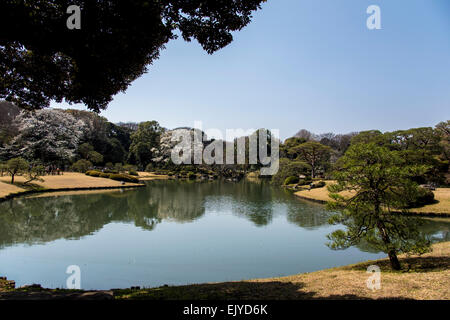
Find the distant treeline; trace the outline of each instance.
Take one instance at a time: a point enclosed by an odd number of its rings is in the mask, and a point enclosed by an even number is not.
[[[52,164],[62,168],[68,168],[82,159],[87,166],[112,167],[117,164],[126,164],[133,165],[141,170],[177,170],[170,159],[170,151],[173,145],[170,140],[173,131],[162,127],[155,120],[138,123],[113,123],[93,112],[76,110],[44,109],[31,112],[21,110],[9,102],[0,101],[0,161],[6,161],[12,158],[22,157],[31,163],[46,165]],[[317,177],[326,178],[331,174],[333,166],[352,144],[374,142],[391,150],[401,151],[408,161],[429,166],[431,168],[420,182],[434,182],[445,185],[448,176],[450,145],[449,138],[450,134],[449,121],[438,123],[435,127],[416,128],[383,133],[377,130],[339,134],[330,133],[316,134],[302,129],[294,137],[286,139],[280,146],[280,169],[278,174],[272,178],[274,184],[283,184],[288,177],[304,178],[307,182]],[[247,164],[241,165],[209,166],[214,171],[229,170],[247,172],[259,170],[259,166]],[[192,165],[185,170],[196,170]],[[193,130],[188,128],[179,128],[175,130]],[[203,143],[209,144],[212,140]]]

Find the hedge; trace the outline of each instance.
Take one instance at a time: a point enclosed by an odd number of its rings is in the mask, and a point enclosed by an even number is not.
[[[102,172],[95,170],[90,170],[85,173],[85,174],[89,176],[96,177],[101,177],[99,176],[103,173]]]
[[[118,181],[128,182],[135,183],[139,183],[139,179],[129,175],[123,174],[107,173],[94,170],[90,170],[85,173],[86,175],[94,177],[98,177],[107,178]]]
[[[122,181],[124,182],[139,183],[139,179],[136,178],[132,176],[124,174],[110,174],[109,178],[113,180]]]

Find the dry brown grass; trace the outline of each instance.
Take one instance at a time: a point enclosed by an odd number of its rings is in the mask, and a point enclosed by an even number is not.
[[[398,298],[405,299],[450,299],[450,242],[434,244],[432,253],[426,254],[421,257],[408,257],[402,256],[400,260],[403,265],[403,271],[397,272],[391,271],[388,259],[366,262],[359,264],[286,277],[254,280],[258,282],[276,281],[283,282],[289,282],[295,285],[301,285],[301,291],[305,293],[313,293],[315,298],[394,299]],[[378,265],[381,269],[381,290],[372,291],[367,288],[366,281],[370,275],[366,272],[368,265]]]
[[[409,211],[410,213],[443,215],[450,215],[450,188],[437,188],[434,192],[436,203],[431,204],[418,208],[410,209]],[[326,202],[331,200],[328,195],[327,185],[322,188],[318,188],[310,190],[304,190],[296,192],[294,194],[302,198],[325,203]],[[326,184],[328,185],[332,183],[332,181],[327,181]],[[347,193],[348,196],[351,193]]]
[[[17,193],[24,192],[25,190],[14,185],[13,185],[6,183],[0,182],[0,198],[6,197],[6,196]],[[10,179],[11,178],[7,179],[10,180]]]
[[[434,191],[436,203],[424,206],[424,207],[419,208],[415,208],[411,210],[412,212],[423,213],[433,213],[437,214],[442,213],[450,214],[450,188],[438,188]]]
[[[126,183],[122,184],[121,182],[105,178],[95,177],[88,176],[84,174],[71,172],[67,172],[63,175],[45,176],[41,178],[45,181],[33,181],[33,184],[35,184],[46,189],[50,189],[54,190],[61,189],[73,189],[106,188],[123,187],[140,186],[140,184],[132,183]],[[26,191],[22,189],[7,183],[0,183],[0,197],[4,197],[13,193],[20,191]],[[15,179],[16,182],[22,183],[26,181],[24,177],[18,175]],[[11,177],[6,176],[0,177],[0,181],[9,182]]]
[[[215,283],[181,286],[174,286],[137,290],[119,290],[115,292],[116,298],[127,299],[261,299],[400,299],[450,299],[450,242],[435,244],[433,252],[419,257],[400,257],[404,270],[395,272],[391,271],[388,260],[384,259],[314,272],[277,278],[258,279],[245,281],[220,283]],[[370,275],[366,271],[368,266],[373,264],[378,265],[381,269],[381,289],[374,291],[367,288],[366,281]]]
[[[325,186],[321,188],[317,188],[309,190],[304,190],[295,192],[295,196],[296,195],[303,198],[313,200],[324,202],[324,203],[331,200],[328,195],[329,193],[327,189],[327,186],[333,182],[331,181],[326,181],[326,186]]]
[[[152,180],[156,180],[167,179],[170,177],[166,175],[160,175],[150,172],[138,172],[139,176],[139,179],[143,181]]]

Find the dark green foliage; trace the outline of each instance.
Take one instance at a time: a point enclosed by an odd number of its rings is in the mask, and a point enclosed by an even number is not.
[[[203,48],[210,54],[228,45],[233,39],[232,32],[240,30],[250,22],[252,12],[258,9],[264,0],[183,1],[175,0],[160,1],[120,0],[107,1],[91,0],[29,1],[1,0],[0,5],[0,12],[4,13],[0,22],[0,98],[15,102],[21,108],[35,109],[47,107],[52,99],[60,103],[64,99],[69,103],[83,103],[90,109],[96,111],[105,109],[116,93],[126,90],[130,83],[147,71],[147,66],[155,61],[166,44],[178,34],[186,41],[197,40]],[[69,30],[66,26],[66,21],[69,16],[66,12],[67,8],[74,4],[81,6],[81,30]]]
[[[110,174],[109,177],[110,179],[120,181],[134,183],[139,183],[139,179],[136,178],[125,174]]]
[[[114,180],[126,182],[136,183],[140,182],[138,181],[140,180],[132,176],[124,174],[110,173],[102,172],[95,170],[91,170],[86,172],[86,175],[94,177],[98,177],[107,178]]]
[[[421,188],[414,189],[413,192],[408,193],[404,195],[406,199],[406,203],[403,208],[414,208],[421,207],[425,205],[434,203],[435,199],[434,194],[431,190],[425,188],[419,187]]]
[[[153,158],[153,154],[152,149],[158,147],[159,145],[161,133],[165,130],[160,126],[158,122],[154,121],[148,121],[140,123],[137,130],[131,136],[131,142],[128,159],[130,163],[136,164],[142,168],[146,168]]]
[[[11,182],[13,185],[15,176],[17,174],[25,173],[29,168],[29,164],[25,159],[18,157],[19,158],[14,158],[7,161],[6,165],[6,169],[11,176]]]
[[[329,186],[330,196],[335,201],[328,204],[329,208],[340,211],[330,219],[330,223],[347,225],[347,230],[339,230],[332,233],[328,238],[333,241],[329,244],[333,249],[341,249],[356,245],[363,241],[388,254],[393,269],[400,269],[400,264],[397,257],[398,253],[423,253],[429,250],[431,242],[418,232],[418,221],[397,213],[393,209],[406,207],[411,199],[408,195],[417,195],[421,192],[419,186],[412,180],[414,176],[423,174],[428,168],[422,165],[409,165],[399,151],[392,151],[376,142],[358,143],[351,146],[342,158],[338,160],[334,174],[337,184]],[[351,196],[341,196],[340,191],[351,191]]]
[[[351,145],[354,145],[360,143],[373,143],[381,145],[385,144],[385,140],[381,131],[377,130],[371,130],[367,131],[364,131],[360,132],[355,136],[351,139]]]
[[[449,165],[448,160],[443,157],[445,145],[445,134],[445,130],[441,130],[442,124],[435,129],[430,127],[416,128],[391,132],[382,133],[376,130],[362,132],[355,136],[351,141],[352,145],[361,144],[373,143],[380,146],[383,146],[393,151],[398,151],[399,155],[405,160],[405,164],[410,165],[426,165],[429,169],[419,175],[411,178],[416,182],[420,184],[431,182],[441,184],[445,183],[445,175],[448,171]]]
[[[103,172],[106,173],[120,173],[120,172],[114,169],[104,169]]]
[[[284,184],[285,185],[295,184],[299,182],[299,178],[296,176],[290,176],[285,179]]]
[[[108,162],[105,164],[105,168],[109,170],[115,169],[114,168],[114,166],[112,162]]]
[[[293,160],[297,159],[299,155],[297,150],[296,147],[306,142],[306,139],[302,138],[293,137],[285,140],[283,144],[280,145],[280,156],[283,157]]]
[[[134,176],[139,176],[138,172],[134,170],[130,170],[128,173],[129,175]]]
[[[123,171],[127,172],[129,175],[129,172],[133,172],[137,171],[137,167],[134,165],[129,164],[125,164],[123,167]]]
[[[94,165],[89,161],[84,159],[80,159],[73,164],[71,168],[73,171],[78,172],[84,173],[92,167]]]
[[[124,167],[123,167],[122,163],[116,163],[114,166],[114,170],[118,172],[119,173],[123,171],[124,171]]]
[[[195,180],[196,178],[196,174],[193,172],[188,172],[186,176],[189,180]]]
[[[85,172],[86,175],[94,177],[101,177],[99,176],[103,173],[102,172],[95,170],[89,170]]]
[[[298,155],[297,159],[303,161],[307,163],[311,166],[311,178],[314,178],[320,169],[324,171],[326,170],[328,163],[330,159],[332,149],[329,147],[321,144],[321,143],[313,141],[308,141],[293,148]]]
[[[130,129],[116,125],[107,121],[107,119],[94,113],[81,110],[74,110],[70,109],[65,111],[78,119],[88,124],[88,131],[84,143],[80,144],[78,152],[81,158],[88,159],[88,155],[90,151],[95,151],[103,156],[102,162],[120,163],[126,160],[131,141],[130,136],[132,132]]]
[[[319,181],[319,182],[313,184],[312,188],[321,188],[325,186],[327,184],[323,181]]]
[[[18,128],[14,125],[13,121],[20,111],[14,104],[4,101],[0,101],[0,147],[2,147],[9,142],[10,142],[13,137],[18,134]]]
[[[306,177],[310,176],[310,167],[307,163],[300,161],[292,161],[286,158],[281,158],[279,164],[280,166],[278,172],[271,178],[271,183],[275,185],[282,185],[288,177],[293,176],[298,176],[302,174]]]

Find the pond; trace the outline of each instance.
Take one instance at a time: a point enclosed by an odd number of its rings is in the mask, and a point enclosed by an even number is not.
[[[340,251],[330,250],[326,245],[326,235],[339,227],[329,225],[327,221],[330,213],[321,205],[303,201],[281,188],[272,187],[266,183],[248,182],[232,183],[219,181],[202,183],[167,181],[150,181],[145,188],[70,195],[41,195],[29,198],[19,198],[0,204],[0,275],[16,281],[17,286],[35,283],[52,288],[66,288],[67,266],[78,265],[81,271],[81,288],[86,289],[105,289],[135,286],[147,287],[152,286],[238,280],[280,276],[313,271],[386,256],[363,246]],[[427,219],[422,231],[434,237],[436,241],[449,239],[450,221],[443,219],[435,220]]]

